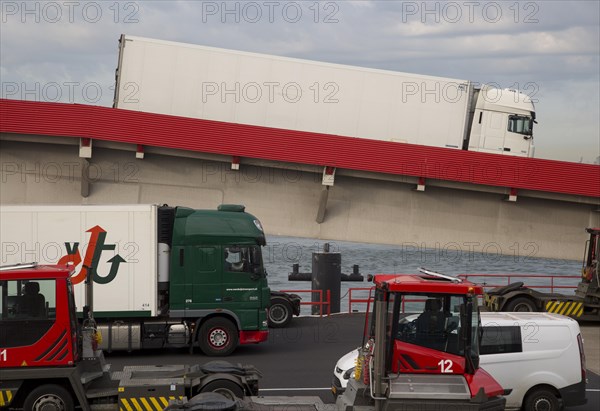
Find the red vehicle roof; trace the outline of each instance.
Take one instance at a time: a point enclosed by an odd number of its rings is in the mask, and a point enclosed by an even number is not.
[[[483,290],[482,286],[466,281],[458,282],[454,282],[433,276],[414,274],[379,274],[375,276],[373,281],[377,287],[383,287],[393,292],[422,293],[455,294],[459,295],[471,293],[478,295],[483,295]]]
[[[40,279],[45,279],[68,278],[71,274],[72,268],[62,265],[41,265],[29,268],[16,268],[4,271],[0,271],[0,280],[17,280]]]

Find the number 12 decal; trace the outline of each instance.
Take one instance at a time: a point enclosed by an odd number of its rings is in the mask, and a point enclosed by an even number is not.
[[[441,373],[451,373],[453,372],[452,368],[453,364],[452,360],[447,359],[445,360],[441,360],[437,363],[440,367]]]

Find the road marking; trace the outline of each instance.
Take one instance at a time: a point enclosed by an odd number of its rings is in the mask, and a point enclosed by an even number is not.
[[[326,388],[269,388],[263,389],[265,388],[260,388],[259,391],[298,391],[319,390],[327,390],[327,391],[331,390],[331,386]]]
[[[328,391],[332,388],[328,387],[326,388],[260,388],[259,391],[312,391]],[[586,389],[587,392],[600,392],[600,389]]]

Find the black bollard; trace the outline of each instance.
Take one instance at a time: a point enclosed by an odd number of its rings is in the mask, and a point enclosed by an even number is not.
[[[325,243],[323,252],[316,252],[312,254],[312,290],[322,290],[323,300],[327,301],[327,290],[330,290],[330,313],[340,313],[341,275],[341,254],[337,252],[333,253],[329,252],[329,244]],[[312,305],[312,314],[319,314],[321,308],[317,305]],[[312,302],[320,302],[320,297],[318,293],[312,293]],[[327,306],[323,306],[323,314],[327,313]]]
[[[363,282],[364,278],[361,274],[360,274],[358,265],[353,265],[353,273],[349,275],[345,274],[341,274],[341,281]]]
[[[299,270],[299,264],[295,263],[292,268],[292,273],[289,273],[288,277],[288,281],[311,281],[312,279],[312,273],[300,273]]]

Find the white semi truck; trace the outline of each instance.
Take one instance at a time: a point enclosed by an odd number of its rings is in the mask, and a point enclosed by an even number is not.
[[[476,84],[470,81],[364,68],[229,50],[122,35],[117,69],[114,107],[118,108],[233,123],[318,133],[351,137],[527,157],[534,157],[533,128],[535,121],[535,106],[528,96],[518,91]]]

